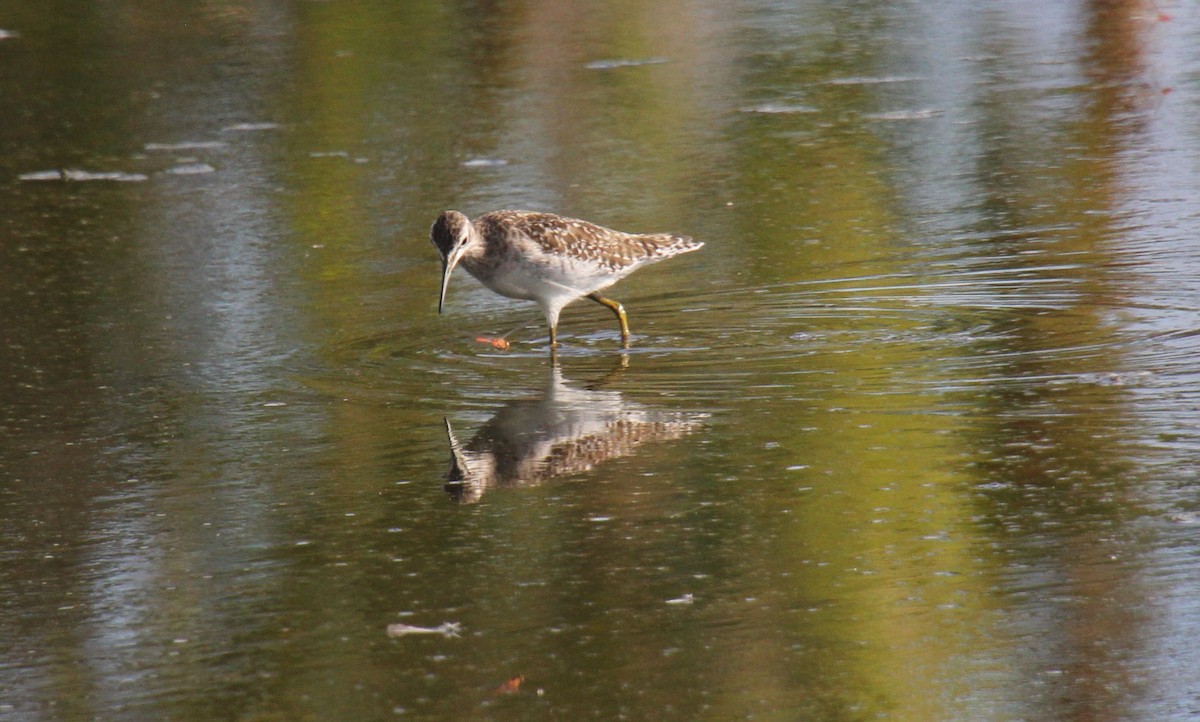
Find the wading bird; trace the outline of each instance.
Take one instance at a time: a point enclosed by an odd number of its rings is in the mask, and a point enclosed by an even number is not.
[[[535,301],[548,320],[551,348],[557,347],[557,322],[563,307],[584,296],[610,309],[618,319],[623,347],[628,347],[630,334],[626,313],[622,304],[598,294],[642,266],[701,248],[703,244],[685,236],[670,234],[632,234],[612,230],[592,223],[548,213],[513,210],[493,211],[471,221],[459,211],[447,210],[438,216],[429,234],[442,259],[442,275],[438,309],[441,314],[451,273],[458,264],[491,290],[506,297]]]

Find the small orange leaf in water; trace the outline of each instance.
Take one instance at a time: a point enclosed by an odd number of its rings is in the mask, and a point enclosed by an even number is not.
[[[518,675],[509,679],[497,687],[494,691],[498,694],[512,694],[518,692],[521,685],[525,679],[524,675]]]
[[[474,340],[479,343],[489,344],[494,348],[498,350],[509,350],[510,344],[505,338],[499,337],[478,336]]]

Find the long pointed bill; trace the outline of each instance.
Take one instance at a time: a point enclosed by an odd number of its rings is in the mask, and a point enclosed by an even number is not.
[[[444,423],[451,450],[451,464],[446,481],[453,482],[462,482],[467,476],[469,471],[467,467],[466,459],[463,453],[462,447],[454,433],[448,418],[444,418]]]
[[[438,310],[441,315],[443,308],[446,294],[450,277],[462,254],[452,251],[446,259],[443,259],[443,268]]]

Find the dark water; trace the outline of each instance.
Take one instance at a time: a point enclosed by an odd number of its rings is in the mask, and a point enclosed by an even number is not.
[[[182,2],[0,2],[0,640],[0,718],[7,720],[342,720],[349,719],[1182,720],[1200,718],[1200,212],[1200,13],[1189,3],[1107,2],[890,3]],[[705,249],[640,272],[612,291],[630,309],[634,347],[622,355],[611,314],[586,302],[565,311],[559,365],[551,366],[539,314],[456,276],[445,316],[436,315],[438,265],[426,229],[443,208],[475,213],[506,206],[553,210],[629,230],[673,230],[706,241]],[[473,342],[528,322],[505,353]]]

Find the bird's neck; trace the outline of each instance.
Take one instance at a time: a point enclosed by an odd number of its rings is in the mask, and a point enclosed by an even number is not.
[[[472,227],[469,232],[469,238],[463,249],[462,257],[461,261],[470,266],[477,266],[488,263],[496,254],[490,249],[487,241],[483,235],[476,229]]]

